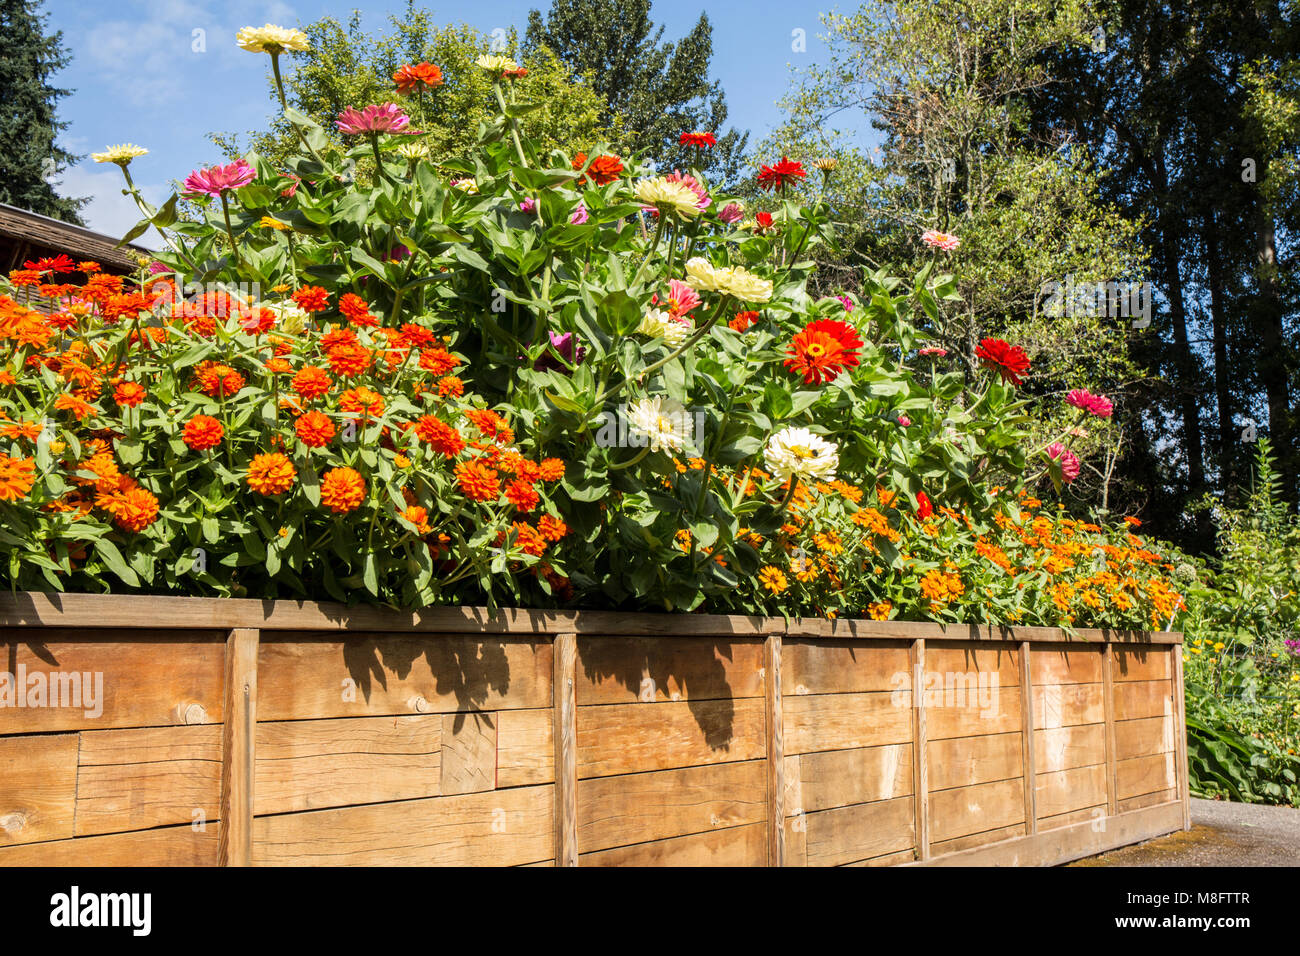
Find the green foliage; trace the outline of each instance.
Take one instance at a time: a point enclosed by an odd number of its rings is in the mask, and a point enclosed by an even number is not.
[[[929,330],[947,347],[969,357],[982,336],[1001,336],[1025,348],[1035,365],[1034,394],[1055,398],[1075,387],[1115,398],[1121,414],[1110,422],[1093,421],[1076,446],[1085,459],[1084,476],[1070,487],[1070,498],[1105,507],[1114,473],[1100,462],[1113,460],[1133,417],[1122,401],[1142,377],[1130,357],[1131,322],[1086,308],[1050,309],[1051,290],[1067,284],[1140,281],[1144,264],[1136,224],[1102,198],[1103,171],[1065,134],[1042,135],[1032,127],[1027,98],[1056,79],[1042,65],[1048,50],[1089,43],[1093,13],[1090,3],[1010,0],[972,5],[958,0],[873,0],[852,13],[827,15],[831,62],[802,72],[783,103],[788,119],[763,145],[759,156],[832,157],[839,166],[823,180],[806,180],[804,194],[824,196],[846,228],[842,257],[823,257],[817,283],[849,284],[860,263],[905,274],[938,255],[918,241],[923,230],[937,229],[959,236],[962,245],[950,258],[959,277],[958,299],[943,306]],[[1066,410],[1054,399],[1034,407],[1034,439],[1045,444],[1067,424]],[[839,126],[847,116],[871,122],[883,136],[878,156],[866,155]]]
[[[549,49],[590,82],[608,105],[602,119],[608,128],[622,130],[630,150],[654,161],[662,171],[700,166],[711,179],[732,186],[740,178],[748,134],[723,129],[728,114],[720,82],[708,80],[712,50],[712,27],[705,13],[688,34],[676,43],[662,43],[664,29],[651,21],[651,0],[554,0],[544,18],[539,10],[530,11],[524,51]],[[694,150],[679,143],[681,132],[712,131],[719,141],[701,161]]]
[[[56,137],[67,125],[56,120],[55,103],[71,91],[56,88],[50,84],[51,76],[69,61],[62,45],[62,32],[45,33],[45,16],[38,13],[39,3],[34,0],[0,0],[0,99],[5,103],[0,122],[0,202],[80,225],[79,210],[88,200],[57,196],[49,181],[77,158],[56,145]]]
[[[475,145],[480,124],[491,120],[498,108],[488,76],[473,63],[489,46],[491,38],[466,25],[436,26],[432,13],[409,2],[404,16],[391,18],[392,32],[372,36],[361,30],[359,13],[354,13],[347,26],[328,16],[305,27],[310,49],[288,56],[295,70],[286,79],[286,92],[290,105],[317,123],[331,142],[341,143],[333,122],[348,107],[399,100],[412,116],[412,126],[427,133],[422,139],[432,157],[463,155]],[[610,134],[601,124],[607,109],[602,96],[548,50],[535,50],[521,60],[529,75],[516,82],[520,95],[539,106],[529,117],[529,130],[542,151],[589,149]],[[252,149],[275,164],[283,163],[300,145],[291,123],[278,116],[268,132],[250,134]],[[400,66],[428,61],[442,70],[444,83],[405,100],[396,93],[392,76]],[[244,152],[236,136],[222,135],[213,138],[232,159]],[[372,166],[364,157],[358,164],[358,173],[367,176]],[[503,54],[511,55],[518,47],[512,35]]]

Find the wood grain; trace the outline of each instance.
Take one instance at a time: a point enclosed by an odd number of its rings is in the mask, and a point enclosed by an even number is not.
[[[896,799],[825,810],[786,820],[787,829],[794,826],[802,819],[806,828],[806,866],[836,866],[890,853],[911,850],[915,839],[913,831],[913,802],[910,796]]]
[[[579,640],[576,693],[577,705],[763,697],[763,641],[696,637],[667,641],[661,638],[598,636]]]
[[[547,708],[534,710],[509,710],[496,712],[494,716],[497,727],[497,786],[501,788],[554,782],[555,752],[553,730],[553,709]]]
[[[1019,656],[1021,691],[1021,709],[1022,723],[1020,736],[1022,781],[1024,793],[1024,810],[1028,833],[1036,833],[1038,816],[1035,784],[1037,769],[1033,695],[1032,652],[1030,642],[1020,643]]]
[[[930,792],[971,785],[1022,777],[1023,769],[1022,734],[1018,732],[1000,734],[927,741]]]
[[[1105,719],[1104,686],[1100,683],[1055,685],[1047,684],[1035,689],[1034,703],[1035,709],[1034,719],[1035,727],[1041,729],[1051,729],[1082,724],[1103,724]]]
[[[0,737],[0,846],[61,839],[73,836],[77,780],[78,734]]]
[[[1115,672],[1114,677],[1115,681],[1150,680],[1169,680],[1172,675],[1170,653],[1168,647],[1128,648],[1118,647],[1114,649]]]
[[[864,646],[861,642],[797,639],[788,639],[783,642],[783,692],[788,695],[824,694],[898,690],[907,691],[911,690],[910,644],[902,641],[878,641]]]
[[[614,775],[762,758],[766,757],[763,698],[753,699],[577,707],[576,721],[577,761],[579,778]]]
[[[221,866],[251,866],[256,762],[255,756],[258,689],[259,632],[254,629],[238,628],[231,631],[226,647],[225,697],[219,816],[222,822],[219,834],[218,861]]]
[[[1037,772],[1043,773],[1073,769],[1077,767],[1104,764],[1106,760],[1105,726],[1101,724],[1089,724],[1039,730],[1035,731],[1035,763]]]
[[[765,824],[754,823],[636,844],[583,854],[579,858],[580,866],[627,866],[716,867],[763,866],[767,864],[768,838]]]
[[[913,799],[912,810],[914,843],[913,850],[917,859],[924,860],[931,856],[931,842],[928,761],[929,726],[924,694],[918,691],[924,686],[924,674],[927,666],[926,641],[923,637],[912,642],[909,652],[913,688],[918,690],[911,695],[910,719],[911,751],[913,771]]]
[[[964,835],[1024,823],[1023,783],[1018,778],[990,783],[933,792],[929,796],[931,841],[936,844]]]
[[[860,803],[875,802],[913,794],[912,744],[898,744],[879,747],[809,753],[785,757],[785,779],[786,783],[785,814],[789,816]]]
[[[1105,645],[1101,647],[1081,647],[1059,644],[1031,645],[1032,680],[1034,684],[1100,683],[1103,679],[1102,672],[1102,657]]]
[[[785,866],[785,794],[786,788],[783,725],[782,676],[782,636],[769,635],[764,644],[765,721],[767,796],[768,803],[767,812],[767,866],[780,867]]]
[[[1036,806],[1040,818],[1048,818],[1082,808],[1107,804],[1107,766],[1103,763],[1092,766],[1038,774],[1036,782]]]
[[[1116,682],[1115,690],[1115,716],[1118,721],[1161,716],[1173,713],[1172,682],[1167,680],[1143,681]]]
[[[6,847],[0,847],[0,867],[179,867],[212,866],[216,864],[220,825],[210,824],[200,831],[190,826],[171,827]]]
[[[496,788],[497,752],[498,733],[495,713],[469,712],[443,715],[441,732],[440,791],[443,796],[486,791]]]
[[[910,691],[796,696],[786,696],[783,701],[786,754],[796,754],[827,750],[850,749],[909,742],[912,736]]]
[[[1116,758],[1121,760],[1136,757],[1151,756],[1176,750],[1175,728],[1176,720],[1173,714],[1163,716],[1119,721],[1116,725]]]
[[[554,836],[553,852],[557,867],[572,867],[578,865],[578,764],[577,708],[576,701],[577,635],[571,632],[557,635],[553,645],[552,710],[553,774],[555,778],[552,827]]]
[[[1176,788],[1177,782],[1175,774],[1175,755],[1171,753],[1164,753],[1152,756],[1139,757],[1118,761],[1117,768],[1118,794],[1121,800],[1154,792]]]

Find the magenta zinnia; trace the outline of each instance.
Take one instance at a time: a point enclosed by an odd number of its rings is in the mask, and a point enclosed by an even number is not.
[[[400,107],[392,103],[367,106],[363,109],[349,108],[343,111],[336,122],[338,130],[346,135],[356,135],[374,133],[389,133],[414,134],[418,131],[408,129],[410,118]]]
[[[1081,464],[1077,456],[1058,442],[1053,442],[1047,446],[1046,450],[1049,458],[1059,463],[1063,481],[1067,483],[1071,483],[1078,478],[1081,470]]]
[[[216,166],[206,169],[193,171],[184,182],[184,187],[187,192],[194,194],[204,194],[217,197],[223,193],[247,185],[256,177],[255,169],[241,159],[225,166]]]
[[[1113,411],[1113,403],[1104,396],[1094,395],[1085,389],[1072,389],[1066,396],[1067,403],[1096,416],[1104,418],[1110,417]]]

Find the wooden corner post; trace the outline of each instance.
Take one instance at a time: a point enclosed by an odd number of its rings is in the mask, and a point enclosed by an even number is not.
[[[918,638],[913,641],[910,652],[912,669],[912,712],[913,772],[915,835],[915,851],[918,861],[931,859],[928,819],[928,800],[927,737],[925,703],[925,638]]]
[[[1019,671],[1021,687],[1022,731],[1022,773],[1024,780],[1025,825],[1027,836],[1038,833],[1038,818],[1036,804],[1036,751],[1031,646],[1028,641],[1021,641],[1019,648]]]
[[[254,795],[256,703],[259,633],[258,629],[236,628],[229,632],[226,647],[222,765],[220,800],[220,823],[218,845],[218,866],[248,866],[252,864],[252,835]]]
[[[1185,711],[1186,701],[1184,678],[1183,645],[1179,643],[1170,645],[1170,652],[1173,656],[1171,669],[1176,741],[1175,749],[1177,797],[1182,806],[1184,830],[1191,830],[1190,803],[1190,788],[1187,743],[1187,732]]]
[[[577,818],[576,794],[577,784],[576,730],[576,687],[577,633],[556,633],[553,650],[553,724],[555,789],[554,805],[555,866],[560,867],[576,867],[578,863]]]
[[[1110,817],[1118,814],[1117,733],[1116,717],[1113,645],[1108,639],[1103,647],[1104,743],[1106,778],[1107,812]]]
[[[783,867],[786,861],[785,844],[785,810],[784,803],[785,785],[784,766],[782,664],[782,635],[770,634],[765,638],[764,655],[767,802],[768,834],[767,862],[769,866]]]

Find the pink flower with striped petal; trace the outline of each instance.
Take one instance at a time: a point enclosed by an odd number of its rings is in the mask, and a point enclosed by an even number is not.
[[[349,108],[343,111],[336,122],[336,126],[344,135],[357,135],[373,133],[416,134],[421,131],[409,129],[410,117],[397,105],[390,102],[377,105],[371,105],[359,110],[355,108]]]
[[[225,166],[216,166],[201,170],[192,171],[183,184],[186,191],[192,194],[203,194],[218,197],[223,193],[243,186],[253,181],[256,175],[255,170],[245,161],[241,159]]]

